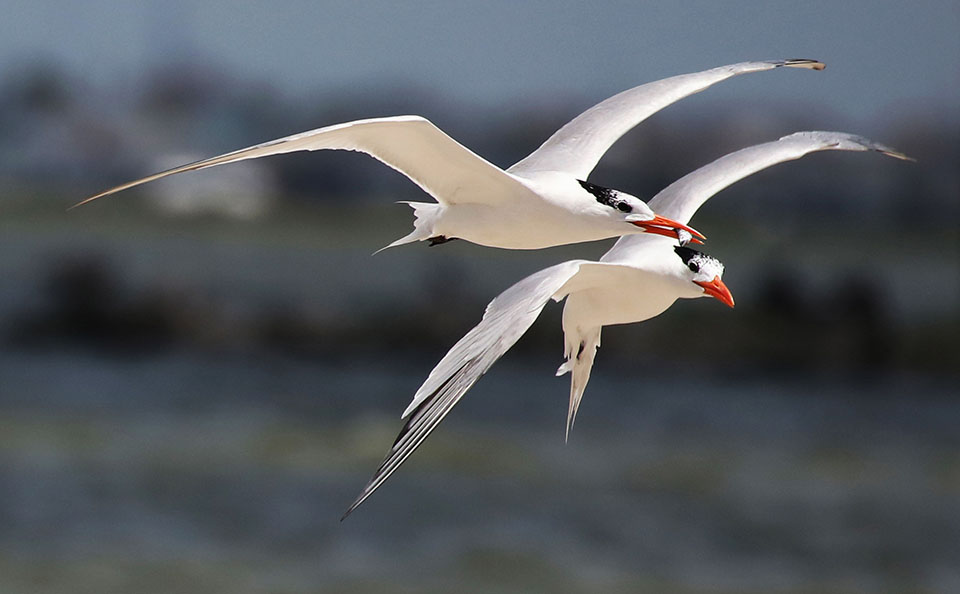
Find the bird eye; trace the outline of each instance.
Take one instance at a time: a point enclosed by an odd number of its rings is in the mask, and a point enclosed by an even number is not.
[[[632,208],[628,203],[624,202],[619,202],[616,206],[619,211],[626,213],[632,212]]]
[[[700,266],[696,263],[692,261],[688,262],[688,267],[691,271],[695,273],[699,273],[700,270]]]

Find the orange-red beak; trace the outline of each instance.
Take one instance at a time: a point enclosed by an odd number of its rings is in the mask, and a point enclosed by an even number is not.
[[[705,294],[712,297],[733,308],[735,304],[732,295],[727,287],[721,280],[719,276],[715,276],[712,281],[708,282],[700,281],[693,281],[703,288]]]
[[[643,228],[645,232],[661,235],[675,239],[679,239],[677,229],[682,229],[688,232],[692,237],[691,242],[701,244],[706,238],[701,233],[690,227],[659,215],[655,215],[653,219],[641,221],[631,221],[632,224]]]

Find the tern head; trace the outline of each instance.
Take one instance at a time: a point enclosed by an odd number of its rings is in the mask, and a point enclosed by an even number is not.
[[[703,292],[698,296],[707,296],[715,298],[730,307],[734,307],[734,300],[729,290],[721,280],[724,270],[724,266],[720,261],[713,257],[684,246],[677,246],[673,248],[685,267],[684,277],[699,287]]]
[[[578,179],[581,187],[593,196],[602,209],[603,214],[618,221],[622,221],[639,228],[644,232],[660,235],[679,240],[682,244],[688,241],[702,244],[705,237],[694,229],[686,225],[656,214],[645,202],[636,197],[621,191],[592,184]]]

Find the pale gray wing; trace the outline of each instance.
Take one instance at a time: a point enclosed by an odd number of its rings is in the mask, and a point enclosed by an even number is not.
[[[481,322],[456,343],[431,372],[403,415],[406,422],[384,460],[371,479],[345,513],[344,518],[361,504],[411,455],[473,385],[521,337],[537,318],[545,305],[580,269],[582,264],[593,264],[581,259],[552,266],[525,278],[502,293],[488,305]]]
[[[858,151],[874,151],[903,160],[913,160],[891,148],[859,136],[841,132],[805,131],[785,136],[775,141],[749,147],[727,155],[682,177],[661,191],[648,202],[649,207],[658,214],[684,224],[688,223],[697,210],[711,197],[728,186],[750,175],[775,164],[798,159],[810,153],[827,150]],[[625,250],[631,250],[648,241],[639,235],[622,236],[601,260],[614,261],[626,255]]]
[[[585,180],[608,149],[625,133],[656,112],[683,98],[701,91],[719,82],[741,74],[763,71],[781,67],[794,67],[821,70],[826,66],[821,62],[805,59],[747,62],[723,66],[700,72],[676,76],[634,87],[607,99],[587,110],[562,127],[535,151],[508,169],[510,173],[526,176],[539,172],[560,171],[568,173],[578,179]]]
[[[480,157],[450,137],[425,118],[418,116],[398,116],[360,120],[321,128],[285,137],[171,169],[120,185],[83,200],[77,206],[108,195],[174,174],[197,170],[238,161],[292,152],[331,149],[358,151],[368,154],[404,174],[441,203],[474,202],[490,203],[509,198],[511,194],[526,193],[526,188],[506,172]]]
[[[746,148],[727,155],[679,179],[654,196],[648,203],[649,207],[662,216],[686,224],[705,201],[728,186],[746,177],[775,164],[798,159],[810,153],[827,150],[854,151],[874,151],[900,159],[911,160],[906,156],[889,147],[857,135],[840,132],[806,131],[785,136],[775,141]]]

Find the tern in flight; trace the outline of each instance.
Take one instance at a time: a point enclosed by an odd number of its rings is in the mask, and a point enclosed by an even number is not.
[[[554,265],[525,278],[499,295],[488,305],[480,323],[455,344],[430,373],[403,414],[405,425],[379,468],[343,517],[361,505],[416,449],[482,375],[526,332],[549,301],[566,299],[562,319],[566,356],[556,375],[572,373],[566,431],[569,436],[592,367],[603,326],[644,321],[661,314],[680,298],[712,297],[733,308],[734,299],[722,280],[724,267],[719,260],[685,246],[682,230],[680,240],[650,235],[630,235],[622,237],[599,261],[573,260]],[[887,147],[858,136],[836,132],[799,132],[774,141],[733,152],[677,180],[652,198],[648,205],[661,215],[686,224],[707,199],[737,181],[774,164],[797,159],[811,152],[828,150],[875,151],[901,159],[911,159]]]
[[[435,199],[436,203],[408,202],[415,214],[414,231],[386,247],[427,240],[433,245],[457,238],[485,246],[512,249],[535,249],[647,232],[673,238],[689,233],[694,243],[701,243],[702,234],[651,209],[646,203],[630,194],[586,182],[588,176],[613,143],[646,118],[674,102],[736,75],[787,67],[823,70],[824,63],[806,59],[744,62],[664,79],[628,89],[595,105],[562,127],[531,154],[504,171],[461,145],[422,116],[405,116],[365,119],[308,131],[167,170],[115,187],[81,201],[77,206],[110,194],[174,174],[250,159],[291,152],[336,149],[365,152],[402,173]]]

